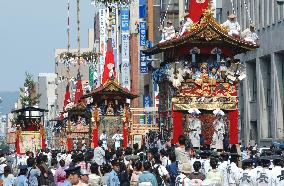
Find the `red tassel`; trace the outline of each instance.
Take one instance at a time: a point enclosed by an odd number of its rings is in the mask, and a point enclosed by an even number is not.
[[[230,129],[230,144],[238,144],[238,108],[237,110],[229,111],[229,115],[230,127],[229,125]]]
[[[16,145],[15,143],[16,149],[16,153],[19,154],[20,154],[20,137],[18,134],[16,137]]]
[[[126,148],[128,147],[128,131],[127,126],[124,126],[127,124],[123,124],[123,147]]]
[[[177,144],[178,143],[178,139],[181,134],[182,136],[182,114],[181,112],[173,111],[173,137],[172,142],[173,144]]]
[[[95,149],[98,145],[98,130],[99,129],[95,128],[93,130],[93,140],[92,138],[94,147]]]
[[[72,142],[73,142],[72,138],[67,138],[67,150],[70,151],[72,150]]]
[[[45,150],[46,148],[45,138],[44,134],[42,134],[42,138],[41,142],[42,146],[42,150]]]

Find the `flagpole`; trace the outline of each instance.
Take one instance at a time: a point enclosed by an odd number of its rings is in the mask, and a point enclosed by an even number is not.
[[[70,0],[68,0],[67,5],[67,29],[68,43],[67,42],[68,53],[70,50]]]
[[[80,0],[77,0],[77,35],[78,51],[78,70],[80,67]]]

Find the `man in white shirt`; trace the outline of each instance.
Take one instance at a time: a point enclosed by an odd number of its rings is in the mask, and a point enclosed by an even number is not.
[[[236,19],[236,15],[234,14],[232,14],[228,16],[228,20],[222,24],[222,26],[229,29],[228,35],[235,37],[238,37],[240,34],[240,26]]]
[[[170,176],[168,171],[167,171],[166,167],[163,166],[161,160],[160,161],[160,156],[157,154],[155,154],[154,157],[154,161],[155,163],[153,167],[154,171],[155,169],[159,170],[157,171],[159,174],[160,178],[162,178],[162,186],[166,186],[166,183],[170,180]]]
[[[238,155],[233,153],[231,155],[230,164],[228,165],[226,170],[227,172],[228,185],[233,186],[235,186],[237,183],[240,171],[241,170],[237,167]]]
[[[105,164],[105,150],[101,147],[103,146],[103,142],[100,140],[98,143],[99,146],[94,149],[94,160],[100,167],[104,162]]]
[[[253,163],[252,160],[248,159],[244,160],[243,159],[242,164],[243,170],[241,172],[238,177],[238,182],[239,186],[253,186],[253,182],[252,177],[253,179],[252,172],[252,167]]]
[[[255,29],[255,25],[254,24],[250,24],[250,28],[245,29],[241,34],[242,37],[245,41],[250,42],[254,44],[256,44],[259,39],[258,35],[257,34]]]
[[[272,170],[272,185],[275,186],[284,186],[284,168],[281,167],[282,161],[283,161],[281,157],[279,156],[275,157],[274,157],[273,161],[274,167]]]
[[[189,150],[188,152],[185,148],[186,137],[183,135],[181,135],[178,140],[179,140],[179,147],[175,148],[175,151],[176,159],[178,163],[178,169],[180,169],[181,168],[183,163],[189,163],[190,161],[190,157]]]
[[[119,147],[120,149],[121,143],[121,142],[123,139],[122,133],[121,135],[118,129],[116,134],[113,134],[115,135],[111,138],[115,141],[115,149],[116,151]]]
[[[100,135],[100,139],[102,142],[103,143],[102,146],[104,149],[105,150],[107,150],[107,140],[108,138],[105,130],[102,131],[104,132]]]
[[[227,173],[227,168],[229,165],[230,164],[229,159],[229,154],[227,153],[226,153],[222,154],[222,156],[223,162],[218,166],[218,170],[223,173],[224,182],[224,186],[229,186],[229,183]]]
[[[272,172],[273,171],[269,170],[270,163],[270,159],[267,157],[261,157],[260,159],[261,163],[261,167],[262,167],[259,171],[255,172],[255,170],[253,176],[254,185],[261,186],[272,186]]]

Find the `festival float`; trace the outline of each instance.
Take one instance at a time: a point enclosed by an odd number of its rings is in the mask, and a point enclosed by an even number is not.
[[[195,148],[199,148],[203,146],[209,146],[216,149],[224,149],[229,144],[238,144],[238,119],[239,115],[238,106],[238,84],[245,76],[245,67],[235,56],[258,48],[259,47],[256,43],[247,41],[234,35],[229,35],[229,29],[216,21],[211,6],[207,4],[199,15],[194,14],[195,17],[192,24],[184,34],[159,43],[153,47],[143,51],[148,56],[162,53],[163,59],[159,68],[152,70],[152,76],[154,80],[159,86],[159,112],[161,121],[172,133],[172,143],[178,143],[178,137],[182,134],[186,135],[191,141],[191,145]]]
[[[17,154],[24,154],[28,151],[35,153],[46,148],[45,136],[44,121],[44,113],[49,111],[47,110],[34,107],[23,107],[25,108],[14,110],[11,112],[16,115],[16,121],[15,119],[16,129],[16,137],[15,146]]]

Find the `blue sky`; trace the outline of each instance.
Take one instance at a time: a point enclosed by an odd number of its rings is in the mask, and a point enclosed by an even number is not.
[[[0,71],[0,91],[17,91],[23,84],[25,76],[25,70],[33,74],[36,80],[38,73],[53,72],[55,67],[54,52],[54,48],[65,48],[67,45],[67,36],[66,32],[67,24],[67,0],[25,0],[0,0],[0,56],[1,54],[0,62],[1,66]],[[91,0],[81,0],[81,48],[87,47],[87,29],[93,27],[94,7],[90,4]],[[70,0],[71,4],[71,47],[76,47],[76,0]]]

